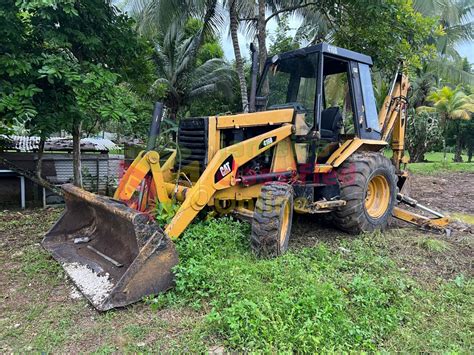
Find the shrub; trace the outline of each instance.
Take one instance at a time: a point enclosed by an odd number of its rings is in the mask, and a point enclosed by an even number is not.
[[[206,318],[208,333],[221,337],[223,344],[232,349],[245,350],[297,351],[364,349],[371,350],[376,349],[378,343],[398,325],[405,315],[405,301],[403,295],[406,283],[395,271],[395,266],[388,260],[367,249],[365,241],[350,241],[351,253],[345,254],[330,249],[324,244],[288,253],[279,258],[267,260],[256,259],[249,250],[249,225],[226,218],[194,224],[189,227],[177,244],[181,262],[176,268],[176,289],[149,300],[156,308],[168,305],[185,305],[208,310]]]

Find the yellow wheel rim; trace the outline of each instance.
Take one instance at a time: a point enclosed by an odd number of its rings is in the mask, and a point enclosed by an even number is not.
[[[287,234],[290,221],[290,205],[287,200],[283,208],[282,222],[280,234],[280,246],[284,245]]]
[[[375,176],[369,181],[365,200],[365,208],[370,217],[374,218],[378,218],[384,215],[387,210],[389,206],[390,198],[390,191],[389,184],[386,178],[381,175]]]

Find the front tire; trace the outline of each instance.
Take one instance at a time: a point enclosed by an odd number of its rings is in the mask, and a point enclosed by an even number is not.
[[[268,257],[274,257],[283,254],[288,248],[288,244],[291,231],[293,212],[293,187],[285,183],[278,183],[274,182],[265,184],[261,190],[261,194],[256,203],[252,222],[251,243],[252,249],[257,256]]]
[[[341,195],[341,199],[346,201],[346,205],[334,212],[334,224],[340,229],[348,233],[357,234],[364,232],[370,232],[376,230],[382,230],[386,228],[396,202],[397,188],[397,178],[395,172],[395,168],[391,162],[380,153],[368,152],[361,152],[355,154],[343,163],[337,170],[338,179],[340,184]]]

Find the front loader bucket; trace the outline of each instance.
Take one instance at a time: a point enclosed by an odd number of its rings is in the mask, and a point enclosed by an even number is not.
[[[55,259],[59,261],[68,275],[79,289],[95,308],[101,311],[130,304],[139,300],[144,296],[164,291],[173,286],[173,276],[172,269],[178,262],[178,257],[173,243],[157,224],[150,220],[148,216],[110,198],[93,194],[69,184],[62,186],[66,203],[65,211],[58,221],[45,236],[42,242],[43,247],[51,253]]]

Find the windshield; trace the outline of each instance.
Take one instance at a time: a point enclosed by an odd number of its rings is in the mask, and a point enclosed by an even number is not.
[[[312,124],[314,116],[314,112],[316,92],[317,73],[318,61],[318,53],[313,53],[305,56],[295,56],[290,58],[277,60],[275,63],[268,65],[265,71],[265,77],[259,88],[258,96],[263,96],[267,97],[267,108],[276,107],[287,104],[296,104],[306,112],[306,121]]]

